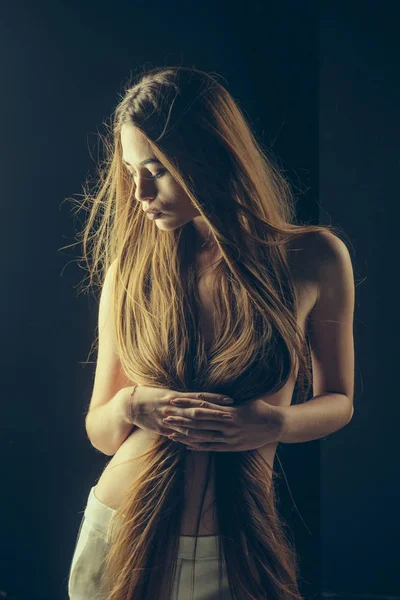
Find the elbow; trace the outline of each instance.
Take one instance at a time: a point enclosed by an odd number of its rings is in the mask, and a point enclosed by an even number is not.
[[[107,456],[112,456],[116,453],[116,449],[108,447],[104,442],[104,439],[103,441],[99,440],[97,440],[95,436],[89,432],[87,425],[86,427],[86,431],[87,437],[92,447],[94,448],[101,453]]]
[[[113,456],[116,452],[116,450],[110,450],[109,448],[105,448],[104,445],[100,444],[97,444],[89,438],[89,440],[92,446],[93,447],[98,451],[103,454],[107,456]]]
[[[351,406],[351,408],[349,416],[347,421],[347,425],[352,420],[354,413],[354,406]]]

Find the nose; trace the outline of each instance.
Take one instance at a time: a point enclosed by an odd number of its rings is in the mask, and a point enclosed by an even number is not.
[[[154,182],[150,179],[141,178],[137,178],[135,193],[135,197],[138,201],[142,201],[146,200],[149,201],[155,197],[155,189]]]

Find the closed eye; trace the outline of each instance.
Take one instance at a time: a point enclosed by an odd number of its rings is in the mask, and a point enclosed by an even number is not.
[[[163,175],[168,171],[165,170],[161,171],[152,177],[146,178],[144,176],[144,179],[157,179],[163,176]],[[128,171],[130,176],[133,178],[136,177],[136,173],[131,173],[133,172]]]

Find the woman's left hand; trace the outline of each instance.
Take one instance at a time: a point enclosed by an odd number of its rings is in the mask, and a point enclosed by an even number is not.
[[[222,406],[199,400],[179,398],[179,405],[173,399],[170,404],[176,408],[168,410],[168,418],[173,417],[173,422],[163,418],[163,422],[176,432],[167,437],[173,440],[184,444],[191,450],[206,450],[228,452],[243,451],[257,449],[269,443],[279,442],[283,426],[283,412],[281,407],[270,405],[259,399],[249,401],[239,406]],[[201,416],[201,410],[196,412],[196,408],[216,409],[228,414],[232,415],[232,419],[217,421],[204,420]]]

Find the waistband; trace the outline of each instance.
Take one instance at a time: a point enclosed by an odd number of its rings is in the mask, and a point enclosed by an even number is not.
[[[192,559],[197,536],[197,545],[196,549],[195,560],[208,559],[218,559],[218,541],[219,535],[192,536],[182,535],[179,537],[178,558]],[[116,511],[103,503],[95,496],[95,486],[90,489],[90,491],[86,507],[84,513],[84,517],[90,525],[102,533],[108,538],[108,526],[111,518]]]

